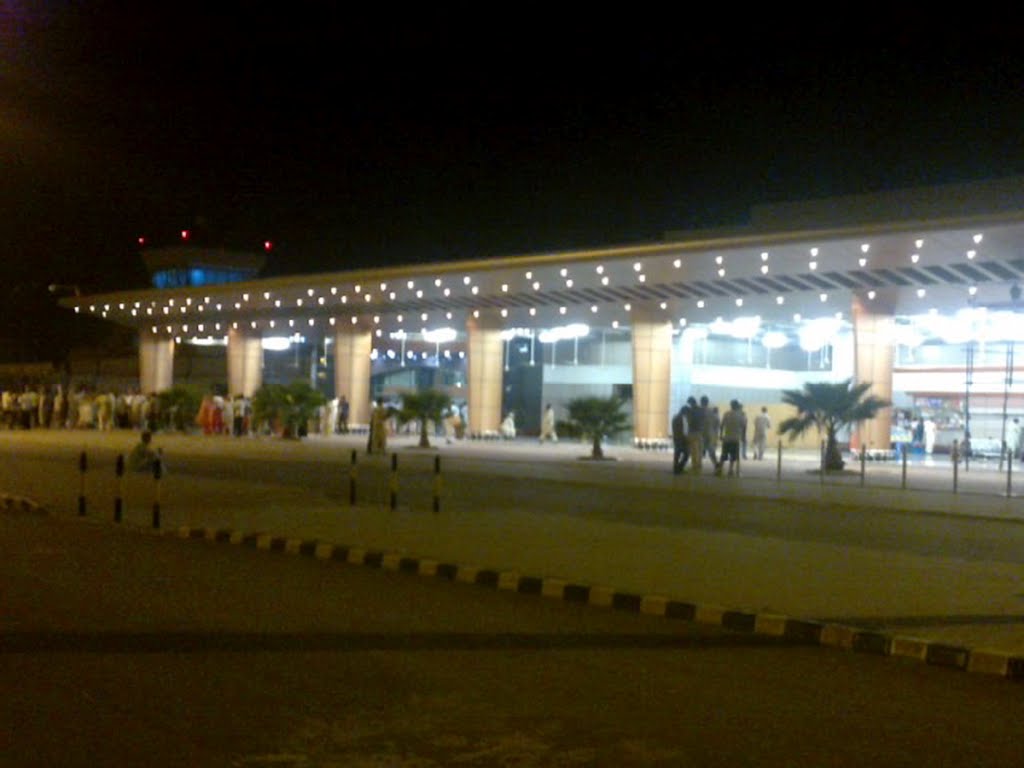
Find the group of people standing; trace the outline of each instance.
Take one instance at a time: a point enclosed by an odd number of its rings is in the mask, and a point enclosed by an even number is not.
[[[708,396],[702,396],[699,401],[691,395],[673,417],[671,423],[673,446],[673,473],[681,474],[689,463],[692,473],[702,473],[704,457],[709,459],[715,473],[732,476],[738,473],[740,459],[747,460],[748,417],[740,401],[733,398],[724,414],[720,413],[718,406],[711,405]],[[767,443],[767,434],[772,425],[765,406],[754,419],[753,452],[755,461],[763,459]]]

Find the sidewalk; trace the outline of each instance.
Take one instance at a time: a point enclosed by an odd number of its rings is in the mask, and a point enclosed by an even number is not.
[[[848,505],[852,514],[882,510],[908,516],[945,516],[1013,526],[1024,523],[1024,499],[997,494],[1002,475],[986,470],[991,493],[950,493],[946,488],[948,467],[917,467],[914,490],[900,490],[900,466],[867,466],[873,486],[861,489],[857,474],[823,485],[810,474],[815,456],[789,457],[782,482],[775,481],[776,462],[749,462],[741,478],[673,477],[668,454],[611,447],[612,463],[578,461],[587,451],[577,443],[539,446],[533,440],[510,443],[471,442],[438,448],[446,464],[480,468],[497,484],[499,477],[555,478],[581,484],[609,498],[624,485],[651,491],[635,494],[635,518],[582,515],[539,497],[533,505],[513,507],[499,497],[480,508],[460,509],[447,491],[441,514],[431,514],[429,503],[410,504],[406,496],[394,510],[379,501],[348,506],[343,474],[349,452],[366,447],[357,439],[312,438],[300,443],[159,436],[168,456],[223,457],[294,464],[296,476],[310,460],[335,463],[340,478],[329,493],[314,484],[275,485],[171,473],[164,482],[161,529],[195,537],[219,538],[307,554],[406,569],[442,568],[450,577],[604,604],[615,602],[648,612],[673,614],[777,634],[792,632],[806,634],[809,621],[822,625],[814,631],[819,642],[913,656],[1013,677],[1024,672],[1014,657],[1024,657],[1024,590],[1019,563],[978,561],[777,536],[720,531],[655,522],[667,512],[657,504],[657,493],[695,494],[711,503],[725,499],[831,508]],[[133,436],[0,434],[0,451],[18,451],[19,442],[39,450],[117,450]],[[148,478],[132,477],[128,485],[125,526],[151,528]],[[75,489],[65,487],[57,497],[27,471],[0,477],[0,486],[17,495],[13,483],[45,495],[65,514],[72,514]],[[413,452],[411,438],[392,439],[389,450]],[[975,484],[985,481],[982,468],[970,468]],[[369,473],[368,459],[360,454],[361,470]]]

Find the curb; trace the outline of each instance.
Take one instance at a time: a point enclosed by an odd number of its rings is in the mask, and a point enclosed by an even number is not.
[[[890,634],[873,630],[776,614],[753,612],[709,604],[690,603],[660,595],[645,595],[621,591],[609,586],[584,584],[556,578],[525,575],[513,570],[504,571],[471,565],[451,563],[394,552],[263,533],[242,533],[226,529],[196,528],[182,526],[175,530],[149,532],[183,539],[235,544],[262,550],[412,574],[569,602],[720,627],[735,632],[776,638],[796,644],[836,648],[865,654],[912,659],[931,665],[1015,680],[1024,680],[1024,657],[994,650],[956,646],[915,637]]]
[[[5,494],[0,494],[0,507],[5,511],[10,511],[25,512],[35,514],[47,514],[47,510],[42,506],[33,500],[26,497],[22,497]]]

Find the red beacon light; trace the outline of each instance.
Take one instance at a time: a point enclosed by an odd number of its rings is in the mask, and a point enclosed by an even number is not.
[[[272,250],[273,245],[271,241],[269,240],[265,240],[263,244],[264,251],[268,252]]]
[[[138,236],[137,241],[139,246],[144,246],[146,243],[146,238],[143,236]]]
[[[188,240],[190,236],[190,232],[186,229],[187,230],[181,230],[181,239],[184,240]]]

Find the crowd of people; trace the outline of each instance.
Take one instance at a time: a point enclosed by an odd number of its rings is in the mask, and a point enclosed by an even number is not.
[[[0,412],[2,416],[2,426],[7,429],[98,429],[104,431],[120,428],[155,428],[159,415],[159,399],[154,395],[145,395],[136,391],[116,393],[96,391],[83,387],[65,391],[63,385],[24,385],[20,387],[3,386],[0,396]]]
[[[673,473],[678,474],[685,472],[688,463],[693,473],[702,473],[704,458],[708,459],[715,474],[736,475],[740,460],[748,460],[748,417],[741,402],[733,398],[724,413],[705,396],[698,399],[691,395],[671,420],[673,447]],[[771,428],[771,421],[765,406],[753,419],[752,451],[754,460],[762,460],[766,449],[768,432]]]

